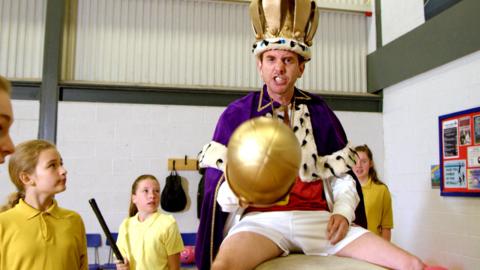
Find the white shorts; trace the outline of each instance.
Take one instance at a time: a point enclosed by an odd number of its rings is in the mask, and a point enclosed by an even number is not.
[[[291,252],[302,252],[308,255],[321,255],[323,256],[336,254],[337,252],[357,238],[368,231],[360,226],[350,226],[349,230],[345,238],[333,246],[326,238],[326,232],[327,226],[331,213],[327,211],[275,211],[273,212],[253,212],[246,215],[236,224],[230,230],[226,238],[240,232],[254,232],[262,235],[268,238],[272,241],[284,251],[283,256],[287,256]]]

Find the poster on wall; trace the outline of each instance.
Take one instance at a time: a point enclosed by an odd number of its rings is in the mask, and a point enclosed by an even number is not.
[[[440,188],[440,169],[439,171],[440,166],[437,164],[435,165],[431,165],[431,187],[434,188]]]
[[[470,109],[441,116],[439,116],[439,121],[440,169],[440,188],[442,196],[463,196],[480,197],[480,107]]]

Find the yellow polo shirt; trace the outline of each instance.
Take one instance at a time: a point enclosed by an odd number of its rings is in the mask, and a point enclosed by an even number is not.
[[[381,236],[381,228],[392,229],[393,227],[393,215],[391,199],[390,193],[386,185],[376,184],[369,179],[365,185],[362,185],[362,189],[368,225],[368,230],[369,230],[378,235]]]
[[[128,257],[130,270],[141,269],[149,269],[168,270],[168,256],[181,252],[184,248],[183,242],[176,222],[173,216],[164,214],[158,212],[153,214],[141,223],[138,219],[138,214],[123,221],[120,227],[117,242],[118,247],[124,257]]]
[[[46,211],[40,211],[21,201],[12,208],[0,214],[0,270],[14,269],[17,270],[65,270],[80,269],[84,270],[88,269],[87,252],[85,230],[83,222],[80,216],[76,213],[72,211],[58,207],[56,200]]]

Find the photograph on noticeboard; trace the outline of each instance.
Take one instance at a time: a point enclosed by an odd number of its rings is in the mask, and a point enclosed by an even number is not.
[[[474,138],[475,144],[480,144],[480,115],[477,115],[473,117],[474,127]]]
[[[458,157],[458,146],[457,141],[458,121],[459,120],[455,119],[454,120],[446,121],[443,124],[443,146],[444,156],[445,158],[449,158]]]
[[[447,161],[444,163],[444,167],[445,187],[454,188],[462,188],[466,187],[466,162],[463,160],[456,160],[452,161]]]
[[[468,167],[480,167],[480,146],[471,146],[473,147],[468,147],[467,151],[468,163]]]
[[[474,190],[480,190],[480,169],[469,169],[468,172],[468,188]]]
[[[459,130],[460,136],[459,134],[460,145],[469,145],[471,144],[471,140],[470,117],[464,117],[459,119]]]

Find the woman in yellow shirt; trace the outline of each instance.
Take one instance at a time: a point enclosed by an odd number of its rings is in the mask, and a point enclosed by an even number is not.
[[[53,196],[64,191],[66,187],[67,172],[63,166],[62,159],[55,146],[49,142],[41,140],[32,140],[17,145],[15,152],[11,157],[9,163],[9,172],[11,180],[18,190],[9,197],[9,204],[1,209],[5,212],[0,213],[0,270],[12,269],[19,270],[72,270],[88,270],[86,239],[84,225],[80,216],[75,212],[59,207]]]
[[[353,171],[361,183],[368,225],[368,229],[388,241],[391,241],[391,230],[393,227],[393,216],[391,198],[388,188],[384,183],[379,180],[374,166],[372,153],[366,144],[355,148],[358,155],[357,161]]]

